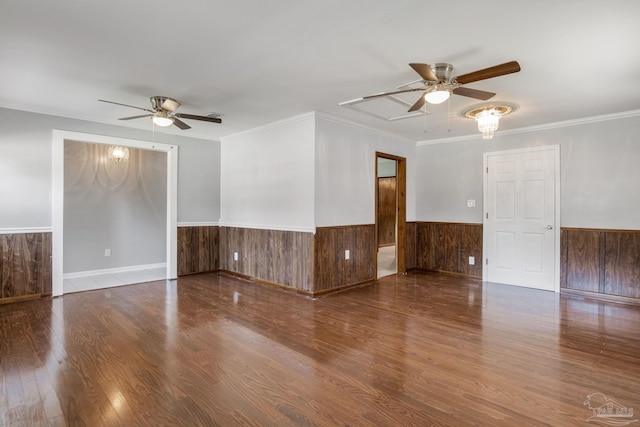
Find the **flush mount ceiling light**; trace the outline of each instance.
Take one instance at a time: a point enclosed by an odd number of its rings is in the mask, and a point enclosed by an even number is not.
[[[108,159],[114,161],[118,162],[129,161],[129,148],[122,146],[110,146],[108,149]]]
[[[156,112],[152,117],[152,120],[154,124],[158,126],[165,127],[172,125],[174,122],[174,118],[171,116],[165,111],[161,111]]]
[[[489,139],[493,138],[494,132],[498,129],[500,118],[514,111],[516,106],[505,104],[491,104],[489,105],[477,106],[467,110],[461,114],[465,117],[475,119],[478,125],[478,129],[482,134],[482,139]]]

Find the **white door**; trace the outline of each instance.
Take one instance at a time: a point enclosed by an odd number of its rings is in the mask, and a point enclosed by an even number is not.
[[[484,280],[492,282],[510,284],[559,292],[559,145],[537,148],[484,154],[485,173],[484,216],[483,234],[485,261],[483,272]]]

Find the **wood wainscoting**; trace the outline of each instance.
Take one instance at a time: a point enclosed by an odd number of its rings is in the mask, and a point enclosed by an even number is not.
[[[640,230],[624,230],[569,228],[562,228],[560,245],[561,291],[568,293],[578,293],[600,298],[608,298],[640,304]],[[482,255],[483,235],[482,224],[471,224],[428,222],[407,223],[406,240],[406,261],[408,269],[428,270],[457,273],[478,277],[482,276]],[[468,265],[468,256],[475,257],[475,265]]]
[[[561,287],[563,291],[575,291],[590,292],[626,298],[640,299],[640,230],[579,229],[575,228],[562,228],[561,233]]]
[[[411,265],[414,269],[455,273],[478,277],[482,277],[482,224],[447,223],[437,222],[417,222],[407,226],[407,266]],[[469,265],[469,256],[475,257],[475,265]],[[409,238],[414,238],[416,243],[410,243]]]
[[[417,226],[416,222],[406,222],[405,235],[405,264],[406,270],[413,270],[418,268],[417,259],[416,234],[416,230]]]
[[[219,270],[219,226],[181,226],[177,228],[178,254],[178,276],[200,273]]]
[[[275,285],[291,289],[304,294],[313,294],[312,276],[313,256],[313,233],[305,232],[243,228],[235,227],[220,227],[220,269],[238,275]],[[234,261],[234,253],[238,253],[238,260]]]
[[[52,291],[51,257],[52,253],[52,237],[50,232],[0,234],[0,304],[51,295]]]
[[[320,295],[375,280],[376,276],[375,265],[376,249],[375,228],[374,224],[341,226],[327,227],[317,227],[315,238],[315,262],[313,295]],[[349,260],[345,259],[345,250],[349,250]]]

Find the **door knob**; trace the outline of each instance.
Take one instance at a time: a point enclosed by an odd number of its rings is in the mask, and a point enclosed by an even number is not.
[[[547,227],[545,227],[549,230],[552,230],[553,228],[553,226],[551,225],[547,225]]]

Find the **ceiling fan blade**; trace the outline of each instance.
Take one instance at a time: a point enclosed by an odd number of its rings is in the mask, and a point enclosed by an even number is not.
[[[177,118],[174,118],[174,120],[173,124],[179,128],[183,130],[189,129],[191,128],[189,125],[182,121]]]
[[[177,101],[170,98],[165,98],[161,105],[161,108],[166,111],[174,112],[181,104],[181,103]]]
[[[424,80],[437,82],[439,80],[433,72],[428,64],[416,63],[409,63],[410,67],[412,67]]]
[[[144,115],[131,116],[129,117],[120,118],[117,120],[129,120],[141,118],[147,117],[151,117],[154,115],[152,114],[146,114]]]
[[[98,101],[112,104],[134,108],[152,113],[154,113],[154,111],[149,109],[120,103],[106,100],[99,99]]]
[[[477,81],[496,77],[521,71],[520,64],[516,61],[513,61],[498,65],[456,77],[456,81],[460,84],[465,84]]]
[[[478,90],[464,87],[458,87],[452,91],[454,94],[481,100],[487,100],[491,98],[496,95],[495,93]]]
[[[385,96],[397,94],[402,93],[418,91],[424,91],[424,88],[411,88],[413,89],[408,89],[390,92],[386,92],[367,96],[365,96],[361,99],[370,99]]]
[[[426,90],[408,111],[409,112],[411,112],[419,110],[423,107],[426,101],[425,98]]]
[[[176,117],[186,119],[205,121],[209,122],[218,123],[222,123],[222,119],[218,117],[202,116],[189,114],[179,113],[174,115]]]

